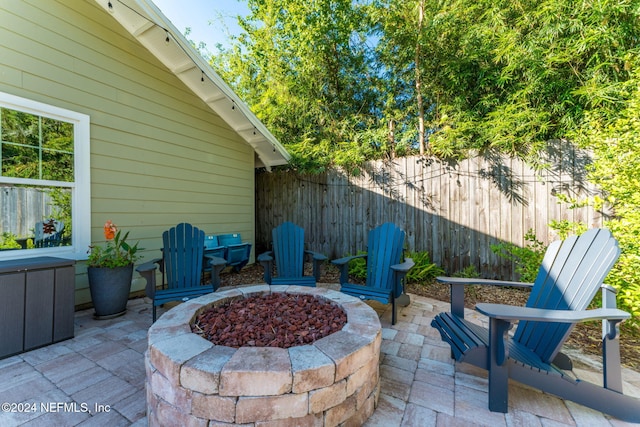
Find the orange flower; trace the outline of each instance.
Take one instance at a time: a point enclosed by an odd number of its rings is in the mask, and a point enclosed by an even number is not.
[[[105,222],[103,229],[105,237],[107,241],[105,247],[97,246],[89,246],[88,266],[93,267],[100,267],[113,268],[126,266],[134,263],[141,257],[136,254],[139,249],[142,250],[142,248],[138,248],[138,243],[131,245],[126,242],[130,232],[125,233],[121,236],[121,230],[110,220]]]
[[[117,228],[115,224],[113,224],[111,220],[109,220],[105,223],[104,228],[104,233],[105,237],[107,240],[111,240],[115,237],[117,230]]]

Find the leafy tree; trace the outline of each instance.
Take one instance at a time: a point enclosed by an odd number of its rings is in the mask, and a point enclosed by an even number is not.
[[[73,181],[73,124],[6,108],[0,108],[0,133],[2,137],[0,155],[2,162],[2,175],[11,177],[68,181]]]
[[[455,0],[451,2],[427,2],[423,0],[247,0],[251,15],[239,20],[246,33],[236,37],[231,45],[212,58],[212,64],[294,155],[294,166],[308,171],[321,170],[332,164],[354,167],[366,159],[428,151],[440,157],[465,157],[471,151],[491,149],[521,157],[540,167],[539,152],[550,139],[566,141],[576,138],[585,123],[585,113],[595,112],[612,118],[621,107],[619,101],[623,84],[629,80],[640,34],[638,1],[631,0],[606,0],[578,3],[567,0],[498,0]]]
[[[607,278],[607,282],[620,290],[618,300],[623,308],[633,313],[636,323],[640,323],[640,236],[640,165],[637,157],[640,152],[640,88],[637,83],[640,79],[640,72],[636,71],[636,82],[627,84],[628,96],[624,106],[617,117],[611,118],[601,115],[590,114],[590,125],[581,142],[593,149],[595,158],[590,171],[590,179],[604,191],[605,198],[594,198],[592,201],[597,208],[607,207],[613,214],[607,225],[619,242],[622,254],[614,269]],[[637,62],[633,68],[637,70]]]
[[[640,32],[637,2],[627,1],[574,2],[566,0],[520,1],[457,0],[426,9],[424,45],[423,77],[426,91],[434,105],[433,135],[430,140],[434,153],[443,156],[464,156],[467,150],[492,148],[528,159],[535,164],[536,154],[547,140],[573,138],[584,122],[585,112],[598,108],[612,115],[621,107],[617,102],[621,83],[631,78],[629,60],[636,47]]]
[[[293,157],[294,166],[312,170],[321,170],[331,164],[351,166],[376,156],[382,148],[383,141],[377,131],[380,127],[375,77],[370,67],[370,49],[367,44],[368,16],[359,4],[350,0],[322,0],[310,2],[302,0],[248,0],[250,15],[239,20],[245,33],[235,39],[233,45],[212,58],[212,64],[225,80],[233,86],[257,115],[287,147]]]
[[[422,64],[426,59],[424,53],[424,40],[428,33],[425,29],[425,0],[379,0],[370,4],[369,11],[375,24],[374,28],[378,41],[376,51],[383,81],[381,91],[386,91],[384,117],[393,124],[393,143],[395,143],[398,126],[409,138],[410,147],[403,143],[400,150],[409,151],[416,142],[421,155],[426,152],[425,105],[430,101],[425,99],[426,93],[422,76],[423,70]]]
[[[640,3],[636,0],[599,0],[595,2],[576,2],[568,0],[454,0],[450,2],[414,0],[247,0],[251,14],[240,22],[246,32],[212,59],[212,64],[237,91],[294,156],[293,166],[309,173],[334,165],[356,169],[367,159],[414,152],[415,148],[442,157],[463,157],[485,149],[518,156],[538,167],[545,167],[540,153],[551,139],[567,144],[578,142],[596,155],[590,178],[608,194],[606,200],[595,200],[597,205],[610,204],[615,215],[608,224],[620,242],[624,253],[611,278],[625,299],[625,307],[640,314],[639,205],[640,174],[633,161],[640,149],[638,120],[640,105],[638,90],[640,57]],[[570,225],[558,223],[553,226],[567,230]]]

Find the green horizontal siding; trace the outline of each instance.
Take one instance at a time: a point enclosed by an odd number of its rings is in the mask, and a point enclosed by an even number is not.
[[[180,222],[190,222],[212,234],[239,232],[245,241],[254,242],[254,151],[243,140],[152,55],[123,29],[110,15],[93,2],[84,0],[40,1],[39,0],[0,2],[0,90],[5,92],[87,114],[91,117],[91,138],[92,242],[103,243],[102,226],[108,218],[129,233],[131,241],[140,240],[145,260],[160,256],[160,236],[164,230]],[[87,303],[89,299],[84,265],[77,267],[76,304]],[[141,290],[144,284],[141,279],[135,281],[134,290]]]

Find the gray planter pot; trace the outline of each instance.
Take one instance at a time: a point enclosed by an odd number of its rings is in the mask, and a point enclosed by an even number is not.
[[[133,272],[133,264],[128,266],[112,268],[100,267],[88,267],[88,276],[91,296],[93,304],[95,310],[94,317],[98,319],[104,319],[116,317],[125,314],[127,302],[130,294],[132,276]]]

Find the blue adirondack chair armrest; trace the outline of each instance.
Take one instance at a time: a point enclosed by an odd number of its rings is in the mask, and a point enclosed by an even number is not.
[[[211,283],[215,292],[219,288],[221,283],[220,278],[220,274],[227,264],[227,261],[223,258],[213,255],[208,254],[204,254],[204,257],[209,265],[207,266],[211,268]]]
[[[525,287],[532,287],[533,283],[510,281],[496,280],[490,279],[470,278],[448,277],[443,276],[439,276],[435,278],[437,282],[442,283],[454,285],[483,285],[502,286]]]
[[[569,323],[575,323],[596,320],[606,320],[613,323],[614,325],[625,319],[630,318],[630,314],[616,308],[601,308],[589,310],[556,310],[488,303],[477,303],[476,310],[490,318],[489,337],[489,343],[496,343],[495,348],[490,349],[494,354],[498,365],[502,365],[507,358],[506,343],[507,332],[510,328],[511,323],[516,320],[546,322]],[[609,329],[608,334],[617,335],[617,331],[615,327]],[[615,336],[606,336],[608,340],[615,339]]]
[[[328,259],[326,256],[318,252],[308,250],[304,250],[305,255],[310,256],[312,260],[313,272],[313,276],[315,277],[316,281],[320,281],[321,269],[321,264]]]
[[[404,262],[394,265],[390,266],[390,267],[394,273],[394,296],[397,300],[397,303],[401,306],[408,306],[410,302],[408,295],[404,291],[403,281],[408,272],[416,265],[412,258],[405,258]]]
[[[156,270],[161,263],[163,259],[157,258],[142,264],[136,267],[136,271],[146,280],[145,291],[146,296],[152,299],[154,298],[156,289]]]
[[[491,318],[508,321],[522,320],[531,321],[569,323],[574,323],[595,320],[616,320],[621,321],[630,318],[630,314],[620,309],[608,308],[602,308],[587,310],[562,310],[546,309],[489,303],[479,303],[475,305],[477,311]]]
[[[455,277],[437,276],[436,281],[440,283],[449,284],[451,288],[450,295],[450,300],[451,312],[455,315],[461,318],[464,318],[464,285],[482,285],[520,287],[532,288],[533,283],[487,279],[473,278],[461,278]]]
[[[268,251],[263,253],[258,256],[257,261],[263,266],[264,272],[264,280],[267,284],[271,284],[271,276],[273,265],[273,251]]]
[[[405,258],[404,262],[400,264],[392,265],[390,268],[396,272],[404,274],[408,273],[409,270],[414,267],[415,263],[412,259],[413,258]]]
[[[320,261],[324,261],[328,258],[326,256],[318,252],[307,250],[305,250],[304,253],[312,257],[314,261],[315,260]]]
[[[344,284],[348,283],[349,279],[348,278],[349,262],[355,259],[361,258],[365,258],[365,262],[366,261],[368,254],[364,253],[366,254],[361,254],[353,256],[349,256],[330,261],[331,263],[338,266],[340,270],[340,284]]]
[[[210,254],[205,254],[204,257],[206,258],[208,263],[212,266],[226,265],[226,261],[224,258],[220,257]]]
[[[260,254],[257,259],[259,263],[260,262],[272,262],[273,260],[273,252],[271,251],[267,251],[267,252]]]

